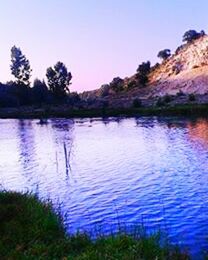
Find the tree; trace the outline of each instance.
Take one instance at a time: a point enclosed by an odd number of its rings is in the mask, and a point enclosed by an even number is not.
[[[151,69],[151,65],[150,61],[146,61],[148,62],[144,62],[139,65],[137,70],[137,74],[136,77],[139,83],[140,84],[144,86],[147,84],[148,80],[148,74],[149,74]]]
[[[202,36],[200,32],[199,34],[198,32],[194,30],[190,30],[186,32],[185,33],[183,36],[183,41],[189,43],[197,39]],[[202,31],[203,33],[205,32],[203,31]]]
[[[68,71],[65,65],[61,62],[57,62],[55,66],[53,68],[51,67],[48,68],[46,74],[47,79],[48,81],[48,85],[55,98],[59,99],[63,99],[69,91],[69,87],[72,76],[71,72],[68,72]]]
[[[33,102],[38,103],[40,104],[45,102],[47,101],[48,93],[48,89],[46,84],[44,80],[42,81],[38,79],[35,79],[33,85],[32,91],[33,97]]]
[[[10,67],[11,68],[11,72],[17,80],[17,84],[20,85],[26,86],[30,86],[30,79],[32,70],[31,70],[29,61],[22,53],[20,49],[15,46],[13,46],[11,50],[11,61],[12,63]]]
[[[146,75],[150,72],[151,66],[151,65],[150,61],[146,61],[148,62],[144,62],[139,65],[137,71],[138,73]]]
[[[110,85],[108,84],[104,84],[100,87],[99,92],[100,97],[104,97],[109,95],[110,87]]]
[[[115,92],[119,92],[123,90],[124,88],[124,80],[119,77],[115,77],[111,83],[110,84],[110,88],[114,90]]]
[[[157,57],[163,59],[161,60],[166,60],[167,58],[171,56],[171,50],[169,49],[165,49],[160,51],[159,52],[157,56]]]

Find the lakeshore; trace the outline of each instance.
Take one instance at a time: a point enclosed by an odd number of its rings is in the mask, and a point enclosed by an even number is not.
[[[22,119],[26,118],[30,119],[37,118],[75,118],[77,117],[81,118],[98,117],[109,117],[113,116],[117,117],[121,116],[125,117],[148,116],[207,116],[208,112],[208,104],[185,104],[183,105],[172,106],[156,107],[151,107],[129,108],[106,108],[100,109],[102,108],[94,109],[96,108],[90,109],[75,109],[65,106],[61,106],[53,107],[55,106],[34,107],[34,106],[14,108],[0,108],[0,118],[17,118]]]
[[[107,237],[101,236],[94,241],[85,233],[78,233],[75,235],[70,235],[66,234],[61,217],[54,212],[50,202],[41,202],[35,195],[29,194],[22,194],[14,192],[8,192],[2,191],[0,194],[0,209],[1,213],[0,218],[0,253],[1,259],[107,259],[159,259],[189,259],[188,255],[180,251],[177,247],[173,247],[167,244],[161,245],[161,240],[159,234],[150,236],[146,236],[144,232],[138,232],[133,235],[129,235],[121,232],[121,233]]]

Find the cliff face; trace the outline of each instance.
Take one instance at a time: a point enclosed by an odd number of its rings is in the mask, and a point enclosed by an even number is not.
[[[187,44],[178,49],[174,55],[173,55],[156,68],[150,75],[150,85],[149,83],[150,93],[148,94],[155,96],[162,96],[166,94],[171,94],[175,95],[180,91],[187,93],[204,94],[208,92],[208,36],[205,35],[196,40],[192,43]]]
[[[175,101],[177,103],[188,103],[188,94],[192,94],[200,96],[200,99],[196,99],[198,103],[208,103],[208,36],[204,35],[190,43],[185,44],[179,47],[174,54],[164,61],[153,68],[148,76],[149,80],[147,86],[143,87],[140,85],[136,85],[135,87],[128,89],[129,83],[136,81],[137,75],[132,76],[123,80],[124,87],[123,91],[113,91],[108,84],[101,88],[96,90],[82,93],[81,96],[84,100],[90,99],[94,100],[101,101],[101,106],[103,100],[108,102],[111,107],[131,107],[133,100],[137,98],[141,100],[143,105],[147,106],[151,106],[156,104],[158,97],[162,97],[168,94],[177,97]],[[186,98],[178,98],[180,91],[185,94]],[[103,90],[107,87],[107,94],[103,95]]]

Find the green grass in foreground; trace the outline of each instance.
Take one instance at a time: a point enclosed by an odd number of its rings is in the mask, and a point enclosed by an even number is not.
[[[0,192],[0,259],[88,259],[146,259],[190,259],[186,255],[181,253],[176,249],[168,247],[161,247],[159,244],[159,238],[157,235],[149,237],[145,237],[134,239],[133,237],[123,234],[97,239],[94,243],[87,235],[81,234],[73,236],[66,236],[61,220],[53,211],[50,203],[43,203],[37,200],[35,196],[28,194],[21,194],[13,192]]]

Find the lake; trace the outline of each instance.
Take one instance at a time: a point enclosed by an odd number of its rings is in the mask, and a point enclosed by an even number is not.
[[[31,191],[37,193],[40,198],[51,199],[55,207],[62,215],[69,233],[84,230],[90,232],[113,232],[121,226],[130,229],[143,224],[149,232],[160,230],[167,233],[170,241],[190,250],[193,256],[198,258],[201,251],[208,247],[208,131],[208,119],[198,119],[192,120],[184,118],[162,117],[143,117],[125,119],[120,118],[96,119],[50,119],[47,124],[41,125],[38,120],[22,120],[10,119],[0,120],[0,184],[2,189],[21,191]]]

